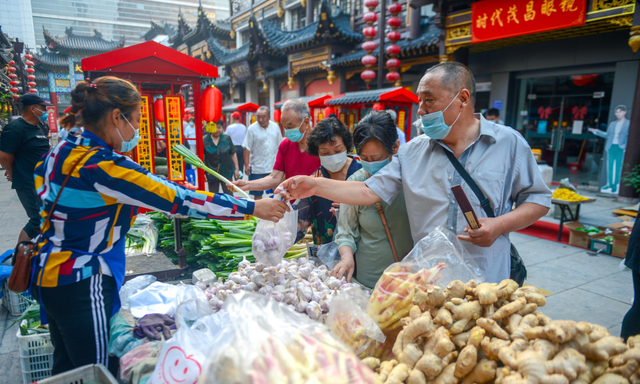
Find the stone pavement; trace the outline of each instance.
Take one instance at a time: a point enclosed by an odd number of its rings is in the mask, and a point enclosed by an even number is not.
[[[583,249],[516,233],[510,235],[511,240],[517,247],[529,271],[527,283],[550,292],[547,305],[541,310],[553,319],[565,319],[582,320],[600,324],[609,328],[613,335],[619,335],[622,319],[629,308],[633,297],[632,278],[629,270],[619,271],[619,266],[621,259],[606,255],[593,256]],[[0,253],[15,246],[18,234],[27,219],[15,193],[4,178],[0,176]],[[4,307],[0,305],[0,370],[3,376],[0,382],[13,383],[21,383],[21,373],[15,328],[5,329],[16,319],[10,316]],[[625,206],[613,199],[599,197],[596,203],[583,206],[581,222],[597,226],[616,222],[611,210]],[[552,214],[543,219],[553,221]]]

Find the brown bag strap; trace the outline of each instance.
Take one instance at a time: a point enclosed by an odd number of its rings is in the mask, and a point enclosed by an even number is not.
[[[96,146],[91,148],[76,160],[72,166],[71,171],[67,175],[64,180],[53,203],[47,216],[46,220],[49,221],[52,215],[63,190],[68,182],[73,172],[83,159],[84,159],[91,153],[98,150],[104,148],[100,146]]]
[[[395,246],[391,235],[389,227],[384,214],[382,205],[378,202],[377,201],[376,206],[376,207],[379,213],[384,227],[391,247],[391,249],[396,263],[399,261]]]

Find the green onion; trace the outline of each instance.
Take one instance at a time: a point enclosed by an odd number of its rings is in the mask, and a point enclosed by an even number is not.
[[[203,161],[199,158],[183,145],[179,144],[180,145],[173,146],[172,149],[183,157],[186,162],[196,167],[200,168],[216,177],[226,185],[232,184],[235,190],[247,199],[251,199],[249,195],[238,187],[234,185],[227,179],[215,171],[206,166]]]

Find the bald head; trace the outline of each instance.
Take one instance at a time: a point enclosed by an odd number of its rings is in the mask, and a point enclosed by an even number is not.
[[[448,62],[438,64],[428,69],[423,80],[430,75],[440,77],[440,84],[442,88],[447,90],[451,95],[451,97],[455,96],[461,89],[467,89],[470,95],[471,106],[475,104],[475,94],[476,86],[474,77],[470,70],[463,64],[455,62]]]

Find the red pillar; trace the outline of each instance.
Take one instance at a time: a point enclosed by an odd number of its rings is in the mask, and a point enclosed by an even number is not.
[[[194,90],[194,112],[195,120],[196,138],[196,142],[197,154],[200,159],[204,161],[203,140],[202,113],[201,92],[201,88],[199,79],[193,82]],[[206,181],[204,171],[198,167],[198,190],[205,191],[205,185]]]

